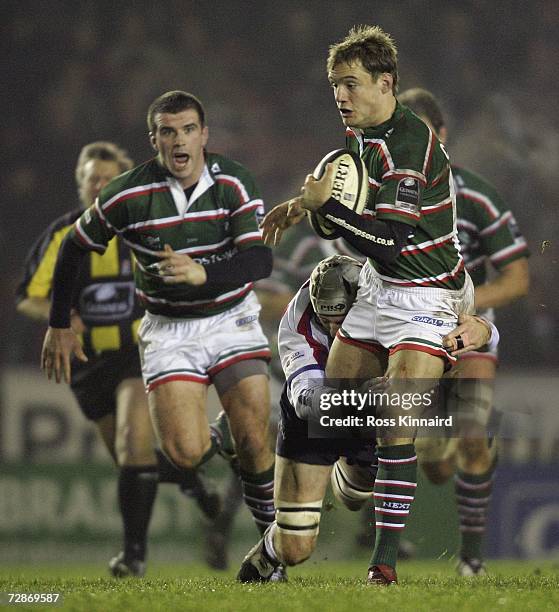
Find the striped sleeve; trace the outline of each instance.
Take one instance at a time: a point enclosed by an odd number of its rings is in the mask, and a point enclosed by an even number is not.
[[[231,233],[234,243],[238,250],[243,250],[255,246],[264,246],[259,224],[264,215],[264,204],[257,187],[251,175],[239,165],[235,172],[221,173],[216,176],[217,182],[223,186],[229,206],[230,212]]]
[[[496,191],[486,189],[484,194],[473,189],[461,189],[460,196],[474,206],[482,251],[488,256],[493,266],[499,269],[520,258],[529,256],[529,251],[525,238],[521,234],[514,216],[511,211],[507,209],[504,203]]]
[[[427,130],[428,138],[416,139],[406,146],[399,145],[391,151],[384,139],[366,139],[367,146],[378,149],[379,157],[382,166],[381,173],[382,178],[376,197],[376,219],[385,221],[390,220],[402,222],[414,227],[419,223],[421,216],[421,209],[422,195],[427,183],[427,178],[433,154],[433,150],[437,143],[431,131]]]
[[[113,226],[114,221],[109,221],[106,214],[102,209],[99,197],[94,204],[83,212],[83,214],[78,218],[71,231],[71,238],[82,248],[86,250],[92,250],[102,254],[104,253],[110,240],[115,234],[115,230]]]

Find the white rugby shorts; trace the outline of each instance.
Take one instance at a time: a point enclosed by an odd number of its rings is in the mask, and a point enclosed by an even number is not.
[[[139,327],[138,336],[143,379],[148,392],[160,385],[175,380],[190,381],[210,385],[213,376],[222,370],[240,361],[250,359],[270,359],[271,355],[267,339],[262,330],[258,319],[261,307],[254,293],[250,292],[242,303],[220,314],[197,319],[173,318],[146,312]]]
[[[393,353],[400,350],[417,350],[441,357],[451,363],[455,362],[457,358],[451,356],[442,345],[442,338],[457,326],[458,315],[463,313],[470,314],[474,312],[474,290],[472,281],[467,272],[464,287],[459,290],[450,290],[435,288],[401,286],[381,280],[368,261],[361,272],[356,300],[344,321],[337,335],[340,341],[361,346],[372,351],[379,350],[379,345]]]

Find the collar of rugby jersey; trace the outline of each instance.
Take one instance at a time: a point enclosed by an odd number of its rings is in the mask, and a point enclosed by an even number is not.
[[[176,178],[167,173],[166,180],[168,184],[179,215],[184,216],[188,211],[194,202],[206,192],[215,182],[208,168],[207,164],[205,164],[202,173],[194,190],[189,199],[187,200],[184,190],[180,183]]]
[[[384,138],[388,133],[403,116],[404,113],[402,105],[396,100],[396,107],[393,114],[388,120],[376,126],[366,128],[361,132],[365,138]]]

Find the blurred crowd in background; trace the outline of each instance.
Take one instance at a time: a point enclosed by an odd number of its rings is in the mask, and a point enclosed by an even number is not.
[[[168,89],[185,89],[199,96],[206,106],[211,148],[244,163],[256,176],[268,208],[298,193],[305,176],[328,150],[343,146],[343,132],[326,76],[325,63],[328,45],[342,38],[354,23],[378,24],[394,36],[399,49],[401,90],[422,85],[435,93],[445,108],[451,134],[447,148],[454,162],[477,171],[494,183],[515,215],[530,245],[532,284],[529,296],[499,314],[503,365],[558,366],[558,248],[559,216],[556,203],[559,173],[559,85],[555,75],[559,51],[559,4],[553,0],[520,1],[442,0],[390,2],[361,0],[255,1],[138,0],[134,1],[8,1],[3,9],[5,86],[0,134],[4,152],[1,170],[0,255],[2,259],[0,330],[3,339],[0,360],[5,364],[37,363],[43,330],[15,315],[13,296],[29,246],[52,219],[78,204],[73,170],[81,146],[93,140],[115,140],[138,164],[151,157],[144,114],[152,99]]]

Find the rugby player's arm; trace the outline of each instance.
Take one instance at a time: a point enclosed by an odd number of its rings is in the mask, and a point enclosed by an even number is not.
[[[487,283],[475,287],[475,305],[477,309],[494,308],[504,306],[527,294],[530,280],[528,261],[527,257],[522,257],[509,263],[501,268],[497,277],[493,280]]]
[[[338,392],[337,390],[324,384],[324,372],[321,370],[315,370],[315,377],[310,379],[303,376],[295,378],[291,384],[291,389],[292,403],[297,417],[304,420],[312,420],[319,421],[321,416],[328,414],[329,416],[336,417],[342,416],[340,409],[332,406],[330,399],[331,394]]]
[[[262,279],[268,277],[272,271],[273,261],[271,249],[262,245],[257,245],[239,252],[228,260],[205,265],[203,266],[205,270],[207,278],[206,283],[223,287],[228,287],[235,288],[242,284]]]
[[[383,221],[364,217],[351,210],[333,198],[329,198],[320,209],[321,214],[331,223],[335,225],[340,235],[355,248],[364,255],[382,263],[390,263],[400,254],[401,250],[407,243],[409,234],[414,230],[409,224],[396,221]]]
[[[62,243],[58,255],[53,278],[51,308],[49,320],[49,327],[45,336],[41,357],[41,366],[46,372],[49,379],[54,375],[57,383],[61,381],[63,375],[67,383],[71,383],[71,372],[70,359],[73,354],[82,361],[88,360],[77,336],[70,326],[71,322],[71,308],[75,282],[84,259],[88,251],[80,248],[68,235]]]

